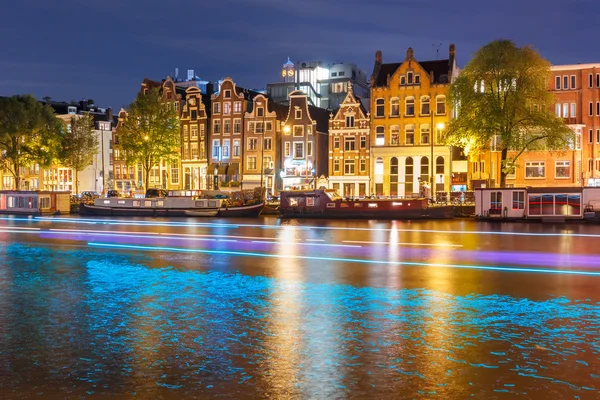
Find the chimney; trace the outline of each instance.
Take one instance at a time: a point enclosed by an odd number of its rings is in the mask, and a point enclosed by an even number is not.
[[[373,70],[372,74],[370,78],[370,86],[374,88],[380,72],[382,64],[382,52],[381,50],[377,50],[375,54],[375,61]]]
[[[450,44],[449,49],[449,64],[448,69],[449,67],[449,72],[448,77],[449,75],[449,81],[451,81],[453,70],[454,72],[454,66],[456,62],[455,59],[455,44]]]
[[[406,60],[411,61],[414,59],[414,52],[412,48],[410,46],[407,50],[406,55]]]
[[[206,95],[211,96],[214,92],[214,86],[212,82],[208,82],[206,85]]]
[[[80,101],[80,106],[83,112],[84,111],[88,111],[88,102],[87,100],[84,100]]]
[[[113,122],[113,113],[112,108],[108,107],[110,108],[107,108],[106,112],[107,118],[109,121],[109,122]]]
[[[177,83],[178,77],[178,69],[176,66],[175,71],[175,80]]]

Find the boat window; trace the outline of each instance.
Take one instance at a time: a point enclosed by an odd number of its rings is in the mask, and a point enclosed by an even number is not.
[[[358,208],[362,207],[362,203],[354,203],[354,207],[357,208]]]
[[[327,203],[327,206],[325,207],[330,208],[335,208],[335,203]]]
[[[152,201],[144,201],[144,207],[152,207]]]
[[[298,199],[296,198],[289,198],[289,205],[292,206],[297,206],[298,204]]]
[[[116,202],[119,204],[123,204],[127,203],[123,200],[120,200]]]
[[[160,200],[162,201],[157,201],[156,204],[157,207],[163,207],[164,205],[164,201]]]
[[[40,209],[49,209],[50,207],[50,198],[48,197],[42,197],[39,199]]]
[[[217,202],[215,201],[208,201],[208,206],[211,207],[217,207]]]
[[[313,207],[314,205],[314,200],[316,200],[312,197],[308,197],[306,200],[306,205],[309,207]]]
[[[368,206],[370,208],[376,208],[378,207],[377,203],[369,203]]]
[[[110,200],[104,200],[103,203],[106,204],[110,204]]]
[[[195,203],[195,207],[204,207],[205,205],[204,206],[204,201],[196,201]]]

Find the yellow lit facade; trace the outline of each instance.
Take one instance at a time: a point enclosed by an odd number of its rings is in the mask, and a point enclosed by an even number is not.
[[[451,44],[448,59],[420,62],[416,60],[412,48],[408,49],[404,60],[400,63],[383,64],[381,51],[377,51],[374,70],[371,79],[371,192],[376,195],[393,196],[409,196],[421,194],[431,185],[431,173],[433,172],[434,187],[436,192],[447,192],[451,190],[452,163],[450,147],[437,145],[451,116],[451,112],[447,99],[449,84],[458,73],[455,58],[455,47]]]

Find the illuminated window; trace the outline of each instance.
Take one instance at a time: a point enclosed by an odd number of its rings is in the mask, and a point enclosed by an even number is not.
[[[215,103],[213,107],[213,113],[216,114],[220,114],[220,111],[221,107],[220,109],[221,104],[219,103]]]
[[[221,121],[217,119],[213,121],[213,133],[216,134],[220,134],[221,130]]]
[[[224,103],[223,106],[223,114],[226,115],[230,115],[231,113],[231,103]]]
[[[376,143],[375,141],[376,146],[383,146],[385,143],[385,134],[384,127],[382,126],[377,126],[376,129]]]
[[[333,166],[334,172],[339,173],[340,171],[340,161],[339,159],[335,159],[333,162]]]
[[[300,159],[304,158],[304,143],[302,142],[294,142],[294,159]]]
[[[248,138],[248,150],[257,150],[257,138]]]
[[[346,128],[350,128],[354,127],[354,116],[346,116]]]
[[[233,132],[234,134],[238,133],[237,134],[241,133],[241,119],[234,119],[234,125]]]
[[[344,160],[344,171],[345,175],[354,175],[355,173],[355,160],[350,160],[346,159],[348,160]]]
[[[439,115],[445,115],[446,111],[446,97],[444,96],[437,96],[436,101],[436,114]]]
[[[390,127],[390,144],[393,145],[399,145],[400,143],[400,129],[398,125],[394,125]]]
[[[304,126],[302,125],[294,125],[293,130],[293,136],[297,137],[301,137],[304,136]]]
[[[333,148],[336,149],[340,149],[340,138],[338,137],[334,137],[334,144]]]
[[[414,143],[414,125],[407,125],[405,129],[405,135],[406,139],[405,143],[408,145],[413,145]]]
[[[231,132],[231,121],[230,119],[226,119],[222,122],[224,123],[223,128],[223,133],[226,134],[230,134]]]
[[[414,101],[415,103],[414,97],[407,97],[406,100],[406,115],[409,116],[414,116],[414,105],[415,107]]]
[[[423,115],[429,115],[430,113],[430,98],[427,96],[423,96],[420,100],[421,110],[420,114]]]
[[[285,142],[284,145],[284,156],[286,157],[290,157],[291,155],[291,146],[290,142]]]
[[[545,162],[537,161],[539,162],[526,162],[525,165],[525,177],[528,178],[534,178],[532,179],[541,178],[545,178]]]
[[[556,161],[555,164],[555,177],[561,179],[570,178],[570,161]]]
[[[257,157],[255,156],[249,156],[247,159],[248,170],[256,170],[257,168]]]
[[[233,142],[233,157],[240,157],[240,139],[234,139]]]
[[[390,100],[390,116],[395,117],[399,116],[399,100],[398,98],[394,98]]]
[[[344,142],[345,144],[345,151],[352,151],[356,150],[355,147],[355,137],[351,136],[353,137],[346,137]]]

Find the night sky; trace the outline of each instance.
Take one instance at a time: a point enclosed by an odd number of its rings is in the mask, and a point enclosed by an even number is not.
[[[440,58],[446,58],[449,44],[456,43],[459,66],[463,67],[480,45],[499,38],[513,39],[518,45],[532,44],[554,64],[600,62],[600,0],[429,0],[293,0],[107,0],[93,1],[71,0],[7,0],[2,8],[3,21],[0,25],[0,95],[31,93],[39,98],[49,96],[54,100],[94,99],[99,106],[118,108],[130,104],[144,76],[158,80],[172,74],[177,66],[181,77],[185,77],[187,69],[193,69],[200,78],[214,81],[229,75],[243,87],[264,88],[268,82],[278,82],[281,65],[290,57],[293,61],[322,60],[326,62],[353,62],[370,74],[376,49],[382,49],[384,62],[402,61],[408,46],[414,47],[416,60],[436,59],[436,45],[441,44]]]

